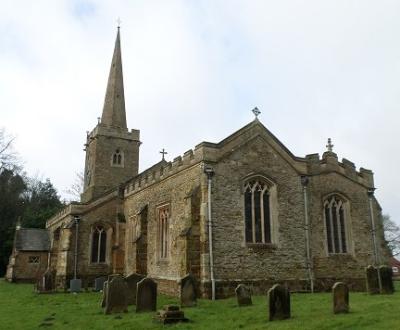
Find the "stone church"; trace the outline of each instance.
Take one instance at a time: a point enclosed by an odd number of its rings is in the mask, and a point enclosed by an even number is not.
[[[374,180],[372,171],[362,168],[357,171],[353,163],[346,159],[338,160],[330,140],[321,158],[318,153],[299,157],[294,155],[259,121],[257,109],[253,121],[218,143],[202,142],[169,163],[163,159],[139,174],[140,130],[127,128],[120,42],[120,33],[118,29],[101,120],[87,136],[85,147],[86,154],[83,191],[80,202],[72,203],[49,220],[46,225],[50,240],[48,258],[42,258],[56,275],[57,287],[69,287],[69,280],[75,275],[91,286],[95,277],[115,273],[128,274],[133,272],[146,275],[156,280],[160,292],[173,295],[177,295],[179,279],[190,273],[197,279],[199,292],[204,297],[225,297],[233,294],[236,286],[241,282],[250,285],[254,293],[263,293],[275,282],[285,283],[292,291],[328,290],[336,280],[344,280],[354,290],[364,290],[365,267],[370,264],[387,263],[389,255],[383,236],[381,208],[374,196]],[[9,270],[9,279],[16,279]]]

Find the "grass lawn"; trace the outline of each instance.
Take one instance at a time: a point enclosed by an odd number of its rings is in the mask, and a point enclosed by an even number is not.
[[[292,294],[292,318],[289,320],[268,322],[266,295],[253,297],[253,306],[237,308],[235,298],[220,300],[214,302],[207,300],[199,300],[197,308],[184,308],[185,315],[192,322],[165,326],[154,322],[152,318],[155,313],[135,313],[133,307],[129,305],[129,313],[108,315],[104,315],[100,307],[101,293],[82,293],[77,295],[63,293],[39,295],[33,292],[33,285],[21,284],[10,284],[0,278],[0,329],[7,329],[106,329],[161,329],[166,327],[173,329],[319,329],[400,329],[400,283],[396,284],[398,291],[393,295],[381,295],[371,296],[364,293],[350,293],[350,313],[345,315],[332,315],[332,298],[330,293],[306,294]],[[177,304],[177,299],[164,296],[158,296],[158,308],[166,304]]]

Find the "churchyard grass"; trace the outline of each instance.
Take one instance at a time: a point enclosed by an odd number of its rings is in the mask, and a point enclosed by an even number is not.
[[[33,292],[33,285],[23,284],[10,284],[0,278],[0,329],[141,329],[162,329],[166,327],[174,329],[315,329],[399,329],[400,293],[400,282],[396,283],[396,291],[394,295],[376,295],[372,296],[365,293],[350,293],[350,314],[333,315],[332,306],[332,295],[328,293],[306,294],[292,294],[292,318],[288,320],[268,322],[266,296],[253,296],[253,306],[237,307],[236,298],[219,300],[214,302],[202,299],[198,300],[198,307],[183,308],[185,315],[192,322],[165,326],[156,323],[151,319],[155,313],[134,313],[134,306],[129,306],[129,313],[105,315],[100,307],[101,293],[92,293],[68,294],[64,293],[50,294],[37,294]],[[158,295],[158,309],[167,304],[177,304],[177,299]]]

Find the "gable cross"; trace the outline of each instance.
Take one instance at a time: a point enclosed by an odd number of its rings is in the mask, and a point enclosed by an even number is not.
[[[326,147],[329,152],[333,152],[333,150],[334,144],[333,146],[331,138],[328,138],[328,145],[327,143]]]
[[[256,106],[252,111],[256,118],[258,118],[258,115],[262,113],[261,112]]]
[[[160,154],[162,154],[162,160],[165,160],[165,155],[168,154],[165,150],[164,147],[161,152],[160,150]]]

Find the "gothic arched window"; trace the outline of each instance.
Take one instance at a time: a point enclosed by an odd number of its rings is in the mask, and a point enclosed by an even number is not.
[[[269,186],[265,181],[260,178],[252,179],[246,182],[244,186],[245,223],[245,233],[246,243],[271,243],[271,230],[270,201]]]
[[[111,161],[112,166],[123,167],[124,165],[124,156],[123,152],[119,149],[115,149],[117,150],[113,153]]]
[[[348,246],[346,236],[346,204],[338,195],[333,195],[324,201],[324,215],[325,221],[328,253],[348,253]]]
[[[169,205],[165,205],[167,206],[160,207],[158,210],[158,224],[159,246],[159,253],[160,259],[166,259],[168,256],[169,233],[168,227],[169,219]]]
[[[105,229],[101,226],[97,226],[93,229],[92,233],[91,242],[91,262],[94,263],[104,263],[106,260],[106,250],[107,234]]]

